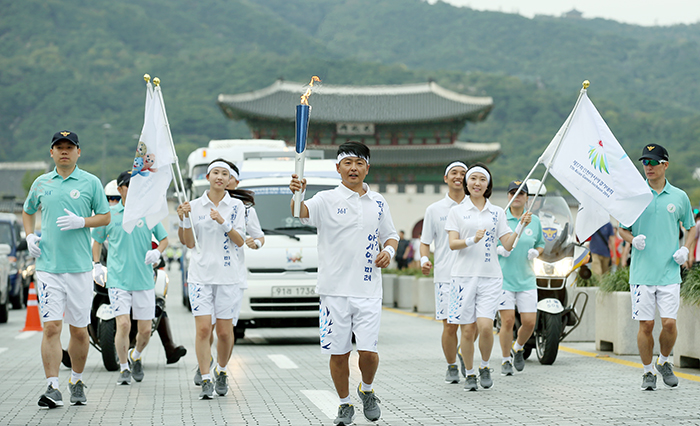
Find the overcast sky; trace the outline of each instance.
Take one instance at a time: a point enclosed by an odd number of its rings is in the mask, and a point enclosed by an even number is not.
[[[457,6],[467,6],[473,9],[498,11],[508,13],[516,13],[528,17],[532,17],[536,14],[559,16],[564,12],[571,10],[575,8],[583,13],[584,18],[604,18],[626,23],[649,26],[658,25],[671,25],[681,23],[690,24],[700,22],[700,1],[695,0],[553,0],[441,0]],[[429,0],[431,4],[438,0]]]

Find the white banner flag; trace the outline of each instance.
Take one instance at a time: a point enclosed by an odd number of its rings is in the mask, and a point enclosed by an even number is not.
[[[610,215],[626,226],[631,226],[641,214],[653,198],[649,187],[606,124],[584,91],[577,107],[568,118],[540,158],[540,162],[547,165],[556,153],[549,171],[581,204],[576,223],[576,233],[580,241],[584,241],[608,221]]]
[[[169,137],[169,132],[164,115],[164,108],[161,91],[158,85],[154,90],[148,82],[146,99],[144,124],[137,147],[128,191],[125,206],[122,226],[126,232],[131,233],[136,225],[143,226],[141,221],[145,218],[145,224],[151,229],[168,215],[168,206],[166,196],[172,177],[171,164],[175,161]]]

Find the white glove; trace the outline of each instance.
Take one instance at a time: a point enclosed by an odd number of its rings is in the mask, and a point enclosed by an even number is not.
[[[99,262],[95,262],[94,264],[93,271],[93,280],[99,285],[103,287],[105,286],[106,278],[106,270]]]
[[[639,235],[634,237],[632,241],[632,244],[635,249],[640,250],[644,250],[645,246],[645,242],[646,236],[642,234]]]
[[[498,246],[497,249],[497,254],[504,257],[509,257],[511,253],[510,251],[504,250],[506,249],[502,246]]]
[[[536,249],[532,248],[528,250],[528,252],[527,256],[528,260],[532,260],[538,257],[539,255],[539,251]]]
[[[67,209],[63,209],[67,214],[67,216],[63,216],[58,218],[56,223],[60,228],[61,231],[72,230],[83,228],[85,225],[85,218],[78,216],[72,212]]]
[[[31,256],[38,259],[41,255],[41,250],[38,244],[42,239],[33,233],[26,236],[28,250]]]
[[[161,253],[160,251],[156,249],[152,249],[147,252],[145,256],[145,263],[148,264],[155,264],[159,262],[161,258]]]
[[[676,251],[673,255],[673,258],[678,265],[682,265],[683,264],[688,260],[689,251],[687,247],[683,246],[681,248]]]

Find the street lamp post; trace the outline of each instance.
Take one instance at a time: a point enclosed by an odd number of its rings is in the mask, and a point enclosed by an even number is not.
[[[109,129],[111,129],[111,124],[105,122],[102,127],[104,131],[103,136],[102,154],[101,165],[101,180],[103,185],[107,184],[106,175],[106,149],[107,145],[108,133]]]

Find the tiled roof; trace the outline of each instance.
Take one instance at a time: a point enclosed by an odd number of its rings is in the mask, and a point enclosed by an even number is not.
[[[311,120],[317,122],[403,123],[460,120],[481,121],[487,116],[493,105],[492,97],[476,97],[460,94],[446,89],[433,82],[417,84],[374,86],[348,86],[324,84],[314,87],[308,103],[312,106]],[[269,87],[255,91],[233,95],[219,94],[218,103],[223,112],[231,119],[266,118],[295,121],[295,106],[300,103],[300,97],[308,86],[302,83],[278,80]]]

